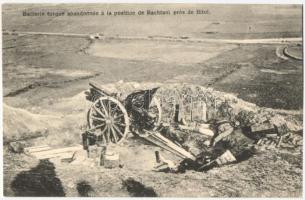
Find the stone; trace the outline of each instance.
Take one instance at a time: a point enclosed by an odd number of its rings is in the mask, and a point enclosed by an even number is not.
[[[19,142],[10,142],[9,145],[9,150],[14,153],[23,153],[25,145],[23,143]]]
[[[118,153],[114,151],[110,151],[106,150],[103,161],[104,163],[104,167],[110,169],[119,167],[120,161],[119,157],[119,153]]]
[[[97,157],[98,153],[98,149],[96,145],[91,145],[93,146],[88,146],[88,157],[91,158],[95,159]]]

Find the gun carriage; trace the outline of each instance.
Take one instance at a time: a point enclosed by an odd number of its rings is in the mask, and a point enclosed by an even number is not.
[[[90,90],[86,92],[86,99],[93,103],[87,113],[87,130],[83,135],[83,144],[85,148],[91,145],[97,144],[99,145],[118,144],[122,142],[130,132],[147,140],[183,158],[189,158],[195,160],[194,156],[182,148],[178,146],[160,134],[157,130],[160,125],[162,112],[160,102],[154,95],[158,89],[158,87],[146,90],[141,90],[135,91],[130,94],[123,100],[119,93],[113,93],[91,81],[90,86]]]

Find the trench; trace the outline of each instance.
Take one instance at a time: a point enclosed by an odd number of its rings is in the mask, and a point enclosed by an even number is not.
[[[31,90],[35,89],[39,87],[57,87],[57,85],[62,84],[64,84],[78,81],[83,80],[84,80],[96,77],[100,75],[102,73],[95,73],[97,74],[81,77],[74,79],[65,80],[61,81],[45,82],[35,82],[22,88],[8,93],[9,94],[4,95],[4,97],[14,97],[19,95],[23,93],[25,93]]]
[[[208,82],[208,86],[212,86],[220,82],[231,75],[239,70],[244,66],[246,65],[244,65],[236,64],[235,66],[237,67],[232,67],[228,72],[221,74],[219,74],[221,75],[215,78],[209,83]]]

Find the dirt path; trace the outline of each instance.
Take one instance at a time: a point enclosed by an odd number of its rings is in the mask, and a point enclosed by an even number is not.
[[[187,38],[177,37],[179,38],[171,37],[154,37],[150,36],[150,37],[118,36],[102,36],[101,39],[109,39],[130,40],[143,40],[164,41],[185,42],[211,43],[218,43],[239,44],[272,44],[298,42],[302,42],[302,37],[284,38],[279,38],[257,39],[203,39],[191,38]],[[40,35],[57,36],[78,37],[90,37],[90,34],[65,33],[43,32],[34,32],[12,31],[4,31],[3,34],[10,35]]]

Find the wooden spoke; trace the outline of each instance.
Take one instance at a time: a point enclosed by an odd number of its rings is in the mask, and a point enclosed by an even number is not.
[[[104,133],[105,133],[107,129],[107,125],[106,124],[104,128],[101,132],[101,134],[104,135]]]
[[[98,112],[97,113],[101,115],[101,116],[105,118],[105,116],[94,104],[93,106],[94,110]]]
[[[117,125],[122,126],[120,127],[125,127],[125,124],[118,123],[114,123]]]
[[[112,128],[114,127],[111,127],[112,135],[114,139],[114,141],[116,144],[118,140],[115,130]]]
[[[95,130],[104,126],[104,124],[100,125],[99,125],[95,127],[88,130],[89,132],[93,130]]]
[[[123,136],[123,134],[118,127],[114,124],[113,125],[114,129],[122,136]]]
[[[108,114],[104,104],[102,100],[99,100],[99,101],[103,108],[105,112],[105,115],[108,116]]]
[[[106,133],[107,141],[110,142],[110,129],[109,125],[107,125],[107,129]]]
[[[113,119],[115,120],[124,116],[124,114],[121,114],[117,116]]]
[[[96,120],[101,121],[105,121],[105,119],[103,118],[92,116],[90,116],[90,118]]]

